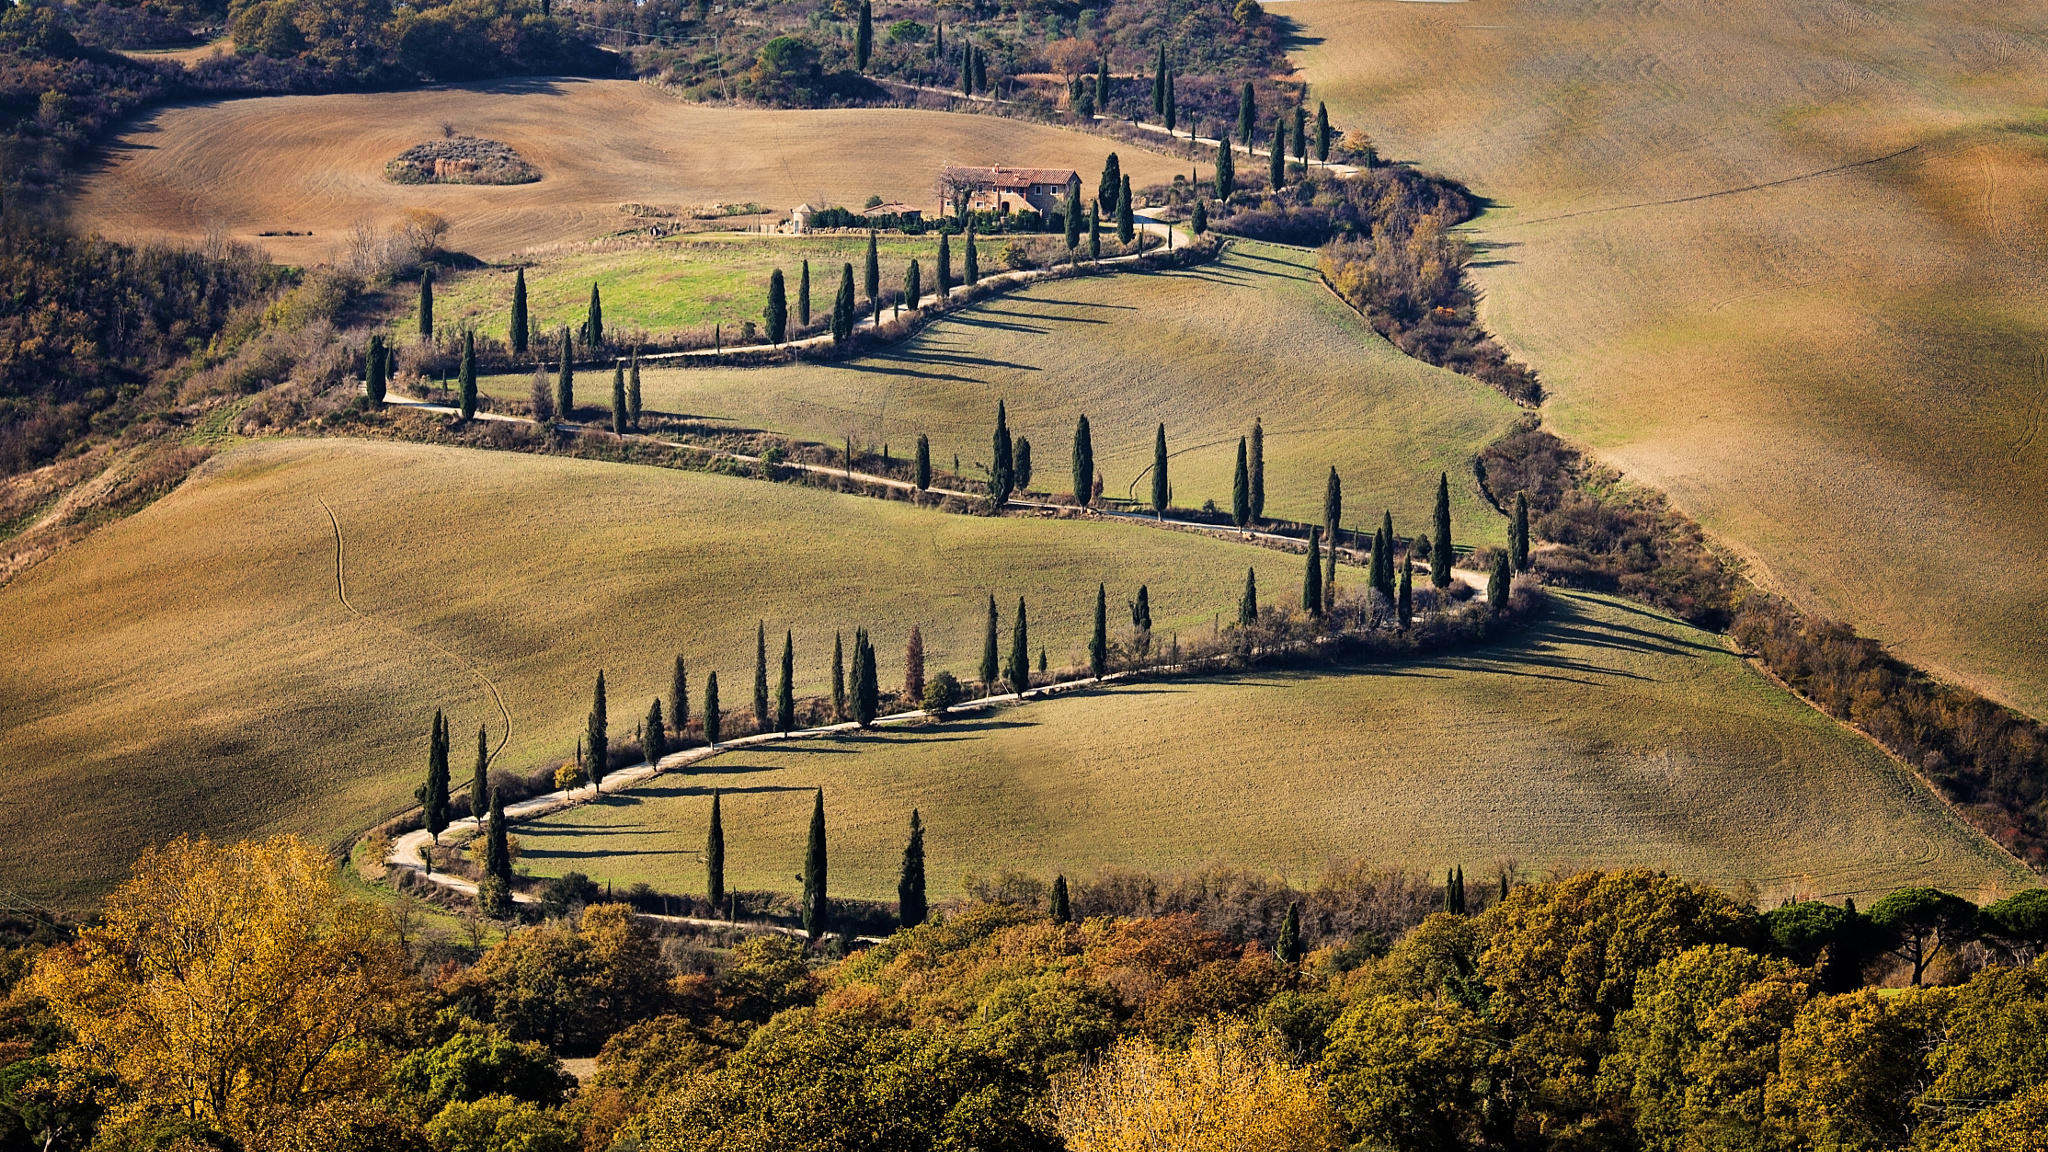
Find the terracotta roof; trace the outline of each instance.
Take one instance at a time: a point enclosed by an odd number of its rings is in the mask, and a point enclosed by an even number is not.
[[[995,187],[1006,189],[1027,187],[1034,184],[1064,185],[1077,176],[1076,172],[1070,169],[1016,168],[1001,166],[987,167],[961,167],[953,170],[962,173],[971,173],[989,180]]]

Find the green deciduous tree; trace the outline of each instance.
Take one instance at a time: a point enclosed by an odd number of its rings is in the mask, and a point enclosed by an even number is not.
[[[764,313],[768,339],[773,344],[780,344],[786,341],[788,314],[784,275],[779,268],[773,270],[769,279],[767,301]]]
[[[803,871],[802,922],[808,937],[815,941],[827,930],[829,915],[829,898],[827,894],[827,846],[822,788],[814,792],[814,807],[810,823]]]
[[[1170,499],[1170,489],[1168,475],[1168,454],[1163,422],[1156,428],[1152,481],[1152,507],[1157,517],[1162,519]]]
[[[528,293],[523,267],[516,270],[512,297],[509,339],[511,351],[514,355],[523,356],[529,351],[529,335]]]
[[[914,928],[925,921],[927,913],[923,826],[918,811],[914,809],[911,817],[909,838],[904,850],[899,876],[898,892],[899,922],[903,928]]]
[[[587,770],[595,792],[601,792],[601,781],[608,768],[608,723],[606,709],[606,691],[604,673],[600,670],[595,684],[592,709],[588,717],[586,743],[590,760]]]

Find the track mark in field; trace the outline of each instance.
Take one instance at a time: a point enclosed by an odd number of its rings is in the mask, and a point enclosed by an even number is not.
[[[2015,461],[2034,444],[2039,434],[2043,415],[2044,393],[2048,393],[2048,351],[2038,350],[2034,353],[2035,378],[2033,391],[2028,397],[2028,422],[2024,432],[2009,449],[2009,458]]]
[[[347,597],[345,582],[345,537],[338,518],[324,499],[318,499],[330,521],[335,539],[335,579],[338,599],[344,608],[359,619],[399,636],[426,644],[461,666],[479,681],[489,693],[500,712],[504,730],[498,745],[491,753],[492,761],[505,748],[512,731],[512,719],[496,685],[473,662],[426,636],[408,632],[372,617],[357,608]]]
[[[1880,164],[1920,150],[1921,145],[1915,144],[1885,155],[1766,182],[1680,197],[1581,210],[1500,225],[1502,229],[1643,208],[1683,204],[1753,192],[1822,178]]]

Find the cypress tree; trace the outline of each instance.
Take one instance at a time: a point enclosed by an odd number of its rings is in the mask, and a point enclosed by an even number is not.
[[[484,816],[483,806],[488,792],[488,771],[490,760],[486,728],[480,725],[477,740],[477,753],[470,790],[469,801],[473,819],[481,826]]]
[[[1085,414],[1078,417],[1073,444],[1071,481],[1074,500],[1078,506],[1087,507],[1092,503],[1094,469],[1091,431],[1088,419]]]
[[[809,940],[815,941],[826,931],[828,915],[826,837],[822,789],[817,789],[814,795],[814,808],[811,820],[805,857],[803,875],[802,922]]]
[[[1099,58],[1095,81],[1095,106],[1106,117],[1109,113],[1110,80],[1106,56]]]
[[[464,349],[459,371],[459,417],[464,421],[473,420],[477,405],[477,374],[473,332],[464,331]]]
[[[562,327],[560,334],[560,359],[557,376],[555,404],[557,417],[562,420],[573,420],[574,404],[574,370],[568,328]]]
[[[1132,621],[1134,628],[1147,632],[1152,629],[1152,617],[1150,611],[1148,586],[1141,585],[1136,599],[1132,606]]]
[[[793,693],[793,631],[786,631],[785,647],[780,666],[781,674],[776,699],[776,720],[778,730],[787,733],[793,731],[795,724],[795,709]]]
[[[1496,552],[1489,576],[1487,591],[1487,599],[1490,611],[1495,615],[1501,614],[1506,608],[1510,585],[1509,561],[1505,552]]]
[[[1028,633],[1025,601],[1021,596],[1013,625],[1013,632],[1010,655],[1005,677],[1013,691],[1020,693],[1030,689],[1030,656],[1028,648]]]
[[[1113,212],[1122,187],[1122,174],[1118,154],[1112,151],[1105,161],[1099,182],[1095,206],[1099,213]]]
[[[863,683],[864,665],[861,656],[861,647],[865,633],[863,629],[856,629],[854,646],[848,680],[848,689],[849,701],[855,721],[864,729],[867,725],[859,720],[860,702],[866,687]]]
[[[502,796],[498,789],[492,788],[490,794],[485,867],[486,876],[508,887],[512,878],[512,863]]]
[[[947,233],[941,231],[938,250],[935,289],[937,297],[937,305],[943,310],[950,300],[950,295],[953,285],[953,279],[949,237]]]
[[[765,621],[757,623],[757,654],[754,678],[754,709],[758,731],[769,731],[770,719],[765,641]]]
[[[902,928],[913,928],[924,922],[928,913],[926,893],[923,829],[918,811],[914,809],[910,824],[910,834],[903,854],[898,887],[899,920]]]
[[[422,340],[429,342],[433,341],[435,328],[434,309],[433,274],[431,268],[422,272],[419,291],[419,333]]]
[[[637,346],[630,353],[628,370],[627,409],[629,426],[637,431],[640,425],[642,406],[641,377]]]
[[[1447,473],[1441,473],[1436,497],[1430,554],[1432,585],[1440,590],[1450,587],[1453,555]]]
[[[1274,957],[1282,964],[1295,965],[1301,962],[1305,954],[1305,948],[1301,936],[1299,902],[1294,900],[1289,905],[1278,937],[1274,946]]]
[[[1404,631],[1411,627],[1413,621],[1412,576],[1413,571],[1412,554],[1404,554],[1403,563],[1397,594],[1397,616],[1400,628]]]
[[[1055,924],[1066,924],[1071,922],[1071,913],[1069,887],[1064,874],[1056,875],[1051,891],[1050,910],[1052,919]]]
[[[925,660],[921,629],[914,624],[905,648],[905,693],[913,707],[921,704],[925,694]]]
[[[1286,118],[1284,112],[1276,117],[1272,138],[1269,147],[1269,187],[1276,192],[1285,185],[1285,144]]]
[[[1327,162],[1331,144],[1331,127],[1325,103],[1319,101],[1315,123],[1315,157],[1320,162]]]
[[[1235,187],[1234,153],[1228,140],[1219,141],[1215,172],[1215,191],[1219,202],[1227,202],[1234,193]]]
[[[914,310],[920,306],[922,297],[921,266],[919,260],[913,258],[905,271],[904,294],[906,305]]]
[[[1528,571],[1530,551],[1528,503],[1525,492],[1518,492],[1515,499],[1510,535],[1511,560],[1515,572]]]
[[[612,383],[611,405],[612,427],[615,435],[622,435],[627,431],[628,419],[625,374],[623,361],[615,359],[614,379]]]
[[[1328,554],[1323,583],[1326,603],[1334,604],[1336,585],[1336,568],[1342,508],[1342,489],[1341,480],[1333,465],[1327,477],[1324,506],[1325,536],[1328,542]]]
[[[1204,235],[1209,229],[1208,211],[1205,200],[1197,200],[1192,210],[1189,223],[1190,229],[1197,236]]]
[[[587,345],[594,349],[604,346],[604,318],[598,284],[594,280],[583,333]]]
[[[986,53],[978,47],[972,47],[972,59],[974,79],[974,86],[977,91],[988,91],[988,84],[986,74]]]
[[[1007,426],[1005,404],[999,399],[997,420],[992,437],[992,462],[990,472],[990,493],[995,505],[999,508],[1007,501],[1013,490],[1015,482],[1012,440]]]
[[[1088,215],[1088,252],[1090,261],[1099,259],[1101,254],[1100,223],[1099,214],[1095,208],[1091,206]]]
[[[858,689],[854,695],[855,719],[862,729],[870,728],[878,716],[879,702],[879,685],[875,653],[868,631],[863,628],[856,631],[854,661],[859,672]]]
[[[1163,120],[1167,103],[1167,66],[1166,47],[1162,44],[1159,49],[1156,62],[1152,93],[1152,99],[1156,119]]]
[[[725,846],[722,822],[720,790],[714,789],[712,806],[705,853],[707,872],[707,899],[715,912],[726,903],[724,867]]]
[[[852,266],[849,262],[842,265],[842,278],[831,316],[831,334],[835,343],[843,342],[851,335],[855,318],[855,298]]]
[[[846,716],[846,691],[845,668],[843,650],[843,633],[835,632],[831,674],[834,716],[835,720],[843,720]]]
[[[873,32],[871,4],[870,0],[862,0],[859,11],[855,45],[856,65],[858,71],[865,73],[871,56]]]
[[[1248,567],[1246,581],[1239,608],[1239,625],[1245,627],[1256,625],[1258,618],[1258,607],[1255,569]]]
[[[985,695],[993,694],[995,684],[999,676],[997,638],[998,618],[995,600],[992,593],[988,599],[984,644],[980,670]]]
[[[1241,528],[1248,526],[1251,517],[1249,475],[1246,440],[1240,436],[1237,450],[1233,482],[1232,513],[1234,523]]]
[[[658,765],[661,759],[667,754],[668,742],[661,701],[657,695],[651,703],[643,732],[643,752],[648,765]]]
[[[963,254],[963,280],[968,286],[978,284],[979,276],[978,247],[973,223],[969,222],[964,234],[965,246]]]
[[[387,392],[386,376],[387,366],[385,342],[382,334],[372,334],[367,357],[365,394],[372,410],[381,409]]]
[[[868,238],[863,274],[863,283],[866,297],[872,302],[879,299],[881,281],[878,254],[876,232],[871,227]]]
[[[529,326],[527,289],[523,268],[516,270],[511,309],[509,340],[512,353],[518,356],[527,355],[529,342]]]
[[[689,698],[684,657],[679,653],[675,659],[671,682],[669,717],[679,743],[687,731],[689,716]]]
[[[1162,519],[1170,498],[1170,490],[1168,480],[1168,456],[1163,422],[1156,429],[1152,484],[1152,505],[1156,517]]]
[[[1398,543],[1392,527],[1390,511],[1383,510],[1383,520],[1379,530],[1384,539],[1384,556],[1381,569],[1374,573],[1375,584],[1390,601],[1396,594],[1395,584],[1394,553]]]
[[[1116,211],[1116,221],[1117,235],[1120,242],[1129,245],[1135,236],[1135,229],[1129,180],[1125,175],[1118,197]]]
[[[767,304],[764,313],[768,337],[771,344],[782,344],[787,338],[787,326],[788,314],[784,274],[779,268],[771,272],[768,288]]]
[[[1237,133],[1243,146],[1249,151],[1253,144],[1257,113],[1255,95],[1252,82],[1245,81],[1240,93]]]
[[[1166,77],[1163,123],[1170,137],[1176,129],[1177,113],[1177,98],[1175,92],[1174,76],[1169,72]]]
[[[1081,211],[1078,184],[1069,186],[1069,192],[1063,204],[1062,216],[1066,248],[1071,253],[1079,247],[1081,232]]]
[[[929,488],[932,480],[932,470],[928,437],[922,433],[917,437],[914,467],[914,476],[913,483],[917,490],[922,491]]]
[[[1292,129],[1292,148],[1295,159],[1305,172],[1307,149],[1305,126],[1306,114],[1304,106],[1297,104],[1294,110]]]
[[[594,691],[593,706],[588,718],[587,744],[590,756],[588,771],[595,792],[601,792],[601,781],[608,768],[608,725],[604,674],[600,669]]]
[[[1106,584],[1099,584],[1094,612],[1093,629],[1089,646],[1090,677],[1099,679],[1107,673]]]
[[[1319,527],[1310,526],[1307,557],[1302,594],[1303,607],[1311,618],[1320,618],[1323,613],[1321,538]]]
[[[1016,439],[1013,455],[1012,470],[1014,489],[1028,491],[1032,475],[1031,444],[1027,438],[1020,436]]]
[[[719,698],[717,673],[714,671],[707,676],[703,706],[702,726],[707,745],[716,745],[720,742],[722,713]]]
[[[812,321],[811,290],[811,277],[809,263],[807,259],[801,264],[798,305],[798,317],[800,327],[808,327]]]
[[[448,826],[450,776],[447,728],[443,713],[437,709],[430,733],[429,763],[426,778],[416,794],[421,804],[423,824],[437,844],[440,832]]]
[[[963,43],[960,54],[959,73],[959,81],[961,93],[965,96],[972,96],[974,91],[973,84],[973,72],[972,49],[971,44]]]
[[[1256,417],[1251,435],[1249,455],[1250,475],[1251,513],[1253,521],[1262,521],[1265,496],[1265,486],[1262,421]]]

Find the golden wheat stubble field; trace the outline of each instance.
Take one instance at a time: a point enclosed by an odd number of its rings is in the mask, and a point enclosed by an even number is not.
[[[1235,609],[1249,565],[1272,598],[1299,587],[1299,557],[1135,525],[953,516],[895,503],[729,477],[556,458],[389,443],[338,440],[259,442],[227,453],[158,504],[96,533],[0,589],[10,653],[0,672],[0,769],[19,783],[0,803],[0,887],[74,907],[113,882],[142,847],[184,830],[232,837],[295,830],[327,841],[404,807],[422,771],[433,710],[449,710],[458,784],[469,780],[477,726],[488,725],[494,747],[505,732],[489,681],[511,714],[513,732],[499,765],[517,771],[572,752],[599,668],[607,671],[612,731],[630,735],[684,653],[700,698],[706,673],[718,670],[726,708],[749,710],[756,621],[765,620],[778,658],[783,630],[795,629],[799,693],[826,693],[833,631],[871,628],[884,682],[900,683],[909,628],[922,627],[931,671],[977,669],[988,594],[1000,602],[1005,641],[1018,596],[1027,597],[1034,641],[1056,667],[1083,659],[1098,581],[1119,606],[1147,582],[1161,633],[1203,631]],[[336,594],[336,543],[327,508],[342,525],[348,610]]]
[[[147,115],[114,143],[106,163],[87,179],[72,207],[75,223],[117,239],[200,241],[216,226],[233,238],[259,244],[280,260],[307,264],[331,258],[356,223],[390,227],[410,208],[433,209],[451,222],[447,246],[488,261],[544,244],[588,239],[627,226],[621,203],[668,207],[755,202],[784,214],[800,202],[860,205],[871,194],[922,205],[932,201],[938,172],[946,164],[1070,165],[1092,179],[1112,150],[1137,184],[1168,180],[1187,163],[1091,135],[994,117],[895,109],[773,110],[695,106],[634,82],[551,78],[502,81],[396,93],[270,97],[168,107]],[[412,145],[440,137],[444,123],[461,133],[502,140],[542,170],[540,182],[519,186],[394,185],[382,178],[386,163]],[[312,232],[311,237],[258,236],[264,232]]]
[[[1876,749],[1763,680],[1708,635],[1621,601],[1566,593],[1552,616],[1510,645],[1338,672],[1264,672],[1203,682],[1148,684],[1036,703],[954,723],[850,739],[731,752],[694,771],[517,828],[523,866],[542,876],[576,870],[621,886],[643,880],[671,892],[702,892],[702,851],[712,789],[721,791],[728,883],[786,891],[800,865],[813,788],[824,788],[835,893],[891,899],[910,810],[920,810],[934,895],[955,895],[964,876],[1018,868],[1046,879],[1116,868],[1169,872],[1219,864],[1287,874],[1303,882],[1337,859],[1436,873],[1455,863],[1486,877],[1506,858],[1533,874],[1575,865],[1654,865],[1722,885],[1756,884],[1765,900],[1795,894],[1867,899],[1907,883],[1932,883],[1985,896],[2031,885],[2027,871],[1952,818],[1928,790]]]
[[[643,401],[650,408],[837,444],[848,438],[907,459],[920,432],[930,437],[936,466],[949,468],[955,453],[971,477],[988,461],[997,401],[1006,401],[1010,430],[1032,442],[1034,490],[1069,491],[1076,418],[1086,413],[1106,496],[1149,500],[1155,429],[1166,424],[1174,503],[1230,507],[1237,440],[1263,419],[1268,515],[1320,522],[1327,474],[1334,465],[1343,480],[1347,527],[1371,529],[1389,509],[1401,536],[1426,529],[1440,471],[1450,474],[1456,542],[1503,543],[1505,522],[1481,495],[1470,463],[1478,451],[1513,425],[1515,406],[1482,383],[1403,357],[1319,284],[1312,254],[1237,241],[1218,263],[1164,273],[1075,279],[1041,285],[953,313],[901,345],[854,360],[753,369],[645,367]],[[509,375],[482,380],[484,390],[512,401],[528,396],[530,376]]]
[[[2048,484],[2048,307],[2048,7],[1929,0],[1900,3],[1629,3],[1606,0],[1484,0],[1448,5],[1306,0],[1283,9],[1304,26],[1303,71],[1340,125],[1369,130],[1389,155],[1447,172],[1497,204],[1474,228],[1486,321],[1541,371],[1553,395],[1548,420],[1633,476],[1665,488],[1773,587],[1889,641],[1907,658],[2037,714],[2048,714]]]

